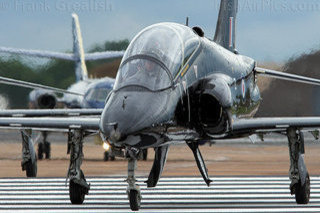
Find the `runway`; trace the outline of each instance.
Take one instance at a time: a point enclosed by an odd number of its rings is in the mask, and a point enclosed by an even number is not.
[[[311,199],[309,205],[296,205],[294,196],[291,196],[289,192],[289,179],[286,177],[218,177],[212,178],[213,183],[208,189],[200,177],[172,177],[162,178],[157,187],[152,189],[147,189],[143,182],[146,178],[138,178],[142,191],[142,207],[140,212],[320,212],[320,177],[311,177]],[[86,178],[91,185],[91,189],[83,205],[71,205],[69,200],[68,189],[64,178],[38,178],[34,179],[18,178],[10,178],[0,179],[0,212],[101,212],[129,212],[129,206],[126,193],[126,184],[123,177],[101,177],[97,178]]]

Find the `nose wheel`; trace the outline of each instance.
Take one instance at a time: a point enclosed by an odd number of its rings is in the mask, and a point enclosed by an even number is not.
[[[131,152],[130,154],[130,156],[128,160],[128,176],[127,180],[126,180],[128,184],[127,191],[128,198],[130,205],[131,210],[133,211],[137,211],[140,209],[141,201],[142,197],[141,196],[140,187],[136,184],[135,171],[136,167],[137,169],[137,158],[136,158],[138,153],[135,153],[130,151],[130,150],[127,152]]]
[[[141,201],[141,194],[140,189],[132,189],[128,191],[127,192],[129,201],[131,210],[134,211],[138,211],[140,209]]]

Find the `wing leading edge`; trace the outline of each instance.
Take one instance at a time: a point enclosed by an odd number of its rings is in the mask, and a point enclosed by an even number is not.
[[[315,129],[320,128],[320,117],[287,117],[283,118],[262,118],[242,119],[234,120],[231,133],[232,135],[247,134],[252,134],[260,132],[266,132],[264,133],[275,132],[282,132],[286,130],[291,127],[299,129],[310,129],[314,128]]]
[[[0,110],[0,117],[54,117],[75,116],[100,116],[103,110],[104,109],[35,109],[37,110],[29,109],[18,109],[16,110]]]
[[[99,126],[100,118],[73,117],[44,117],[22,118],[15,118],[17,117],[12,118],[2,117],[0,120],[0,127],[10,129],[14,128],[19,129],[33,129],[42,130],[40,129],[46,130],[51,129],[58,130],[81,129],[85,131],[99,131]]]
[[[255,73],[263,76],[268,77],[290,81],[302,83],[315,85],[320,86],[320,80],[318,79],[301,76],[278,71],[268,69],[257,67],[255,69]]]
[[[36,57],[54,59],[58,59],[71,61],[75,61],[80,60],[72,53],[63,53],[50,51],[36,50],[29,50],[16,48],[4,47],[0,47],[0,52],[2,53],[15,54],[23,55],[31,57]],[[85,55],[85,60],[87,61],[91,61],[105,59],[109,59],[120,58],[124,55],[124,51],[103,51],[105,52],[87,53]]]
[[[4,117],[4,110],[2,113],[0,110],[0,127],[10,129],[15,128],[19,129],[34,128],[39,130],[44,129],[61,129],[65,130],[74,129],[81,129],[87,131],[99,131],[100,117],[53,117],[52,113],[50,117],[26,117],[31,116],[32,113],[24,115],[25,117]],[[288,128],[307,129],[317,130],[320,126],[320,117],[288,117],[284,118],[262,118],[242,119],[238,119],[233,122],[232,129],[229,133],[230,136],[234,137],[259,133],[285,132]],[[49,115],[50,113],[43,113],[43,115]],[[100,113],[98,109],[96,114]],[[40,112],[35,112],[39,115]],[[60,113],[56,113],[57,116]],[[62,114],[66,114],[64,113],[61,111]],[[88,109],[88,114],[90,111]]]
[[[65,94],[69,94],[73,95],[84,96],[84,94],[71,91],[57,88],[43,85],[29,82],[19,80],[3,77],[0,76],[0,83],[10,85],[22,87],[32,89],[42,89],[47,90],[58,93]]]

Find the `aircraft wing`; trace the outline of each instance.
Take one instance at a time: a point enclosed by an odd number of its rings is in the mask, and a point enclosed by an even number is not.
[[[18,86],[33,89],[41,89],[48,90],[59,93],[66,94],[70,94],[75,95],[84,96],[84,94],[79,93],[66,90],[53,87],[43,85],[29,82],[13,79],[4,77],[0,77],[0,83],[4,84]]]
[[[17,117],[12,118],[2,117],[0,120],[0,127],[6,129],[24,129],[45,130],[49,130],[51,129],[55,131],[60,131],[72,129],[81,129],[87,131],[99,131],[99,126],[100,118],[78,117],[43,117],[21,118],[15,118]]]
[[[50,51],[36,50],[29,50],[16,48],[4,47],[0,47],[0,52],[3,53],[16,54],[28,56],[32,57],[36,57],[54,59],[59,59],[71,61],[75,61],[79,60],[79,57],[76,57],[75,54],[71,53],[63,53]],[[119,58],[123,56],[124,55],[124,51],[107,51],[103,52],[89,53],[85,54],[85,60],[90,61],[94,60],[107,59]]]
[[[105,59],[122,58],[124,54],[125,51],[108,51],[104,52],[88,53],[85,54],[85,60],[88,61],[98,60]]]
[[[315,85],[320,86],[320,80],[318,79],[301,76],[278,71],[268,69],[257,67],[255,69],[255,73],[263,76],[268,77],[290,81],[302,83]]]
[[[282,118],[258,118],[244,119],[240,119],[234,120],[232,127],[232,135],[247,134],[261,133],[278,132],[282,132],[286,131],[289,127],[293,127],[299,129],[311,129],[316,130],[314,129],[320,128],[320,117],[286,117]]]
[[[17,109],[15,110],[0,110],[0,117],[55,117],[74,116],[100,116],[103,110],[104,109],[34,109]]]

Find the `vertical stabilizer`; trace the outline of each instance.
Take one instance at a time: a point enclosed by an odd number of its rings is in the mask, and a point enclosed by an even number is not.
[[[76,81],[87,80],[88,78],[88,74],[87,69],[85,63],[85,56],[83,46],[82,36],[81,33],[79,21],[77,14],[73,13],[72,16],[72,22],[73,42],[73,51],[75,59],[75,67]]]
[[[235,51],[235,43],[236,35],[235,37],[236,21],[236,17],[238,9],[238,0],[221,0],[220,7],[219,15],[215,34],[214,41],[220,45],[233,52]]]

